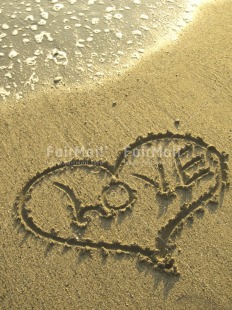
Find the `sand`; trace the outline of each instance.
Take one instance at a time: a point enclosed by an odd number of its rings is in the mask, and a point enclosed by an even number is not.
[[[232,261],[231,214],[230,210],[231,188],[229,184],[231,177],[229,156],[232,152],[231,102],[232,98],[231,24],[232,16],[232,1],[213,1],[200,9],[195,19],[182,33],[176,43],[167,45],[158,51],[150,53],[134,67],[116,78],[99,85],[44,90],[18,102],[6,101],[1,104],[0,123],[0,155],[1,249],[1,309],[218,309],[231,309]]]
[[[70,85],[70,83],[85,84],[89,80],[100,83],[104,77],[113,75],[117,72],[137,61],[149,47],[158,46],[160,40],[165,41],[176,38],[181,29],[192,20],[193,14],[200,3],[207,0],[199,0],[158,1],[150,0],[143,1],[137,0],[114,1],[110,0],[65,0],[55,1],[38,0],[26,3],[22,1],[14,4],[6,0],[2,0],[0,4],[0,101],[14,97],[18,100],[31,92],[54,85],[58,86],[62,84]]]

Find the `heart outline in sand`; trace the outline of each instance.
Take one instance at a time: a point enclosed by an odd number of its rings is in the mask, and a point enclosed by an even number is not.
[[[169,243],[173,233],[187,216],[196,210],[201,206],[206,204],[220,194],[227,184],[228,167],[227,162],[228,157],[225,153],[221,153],[213,146],[208,145],[199,137],[195,137],[188,135],[175,134],[170,132],[155,134],[151,133],[144,137],[138,137],[135,142],[131,144],[119,154],[114,165],[111,165],[107,162],[93,162],[88,159],[79,161],[75,159],[67,163],[63,163],[47,169],[40,173],[28,181],[17,198],[16,203],[18,214],[18,218],[26,229],[37,236],[45,238],[52,242],[64,245],[70,247],[100,249],[108,251],[119,251],[132,254],[138,254],[149,263],[168,272],[178,273],[171,254],[171,249]],[[111,176],[111,180],[109,184],[103,188],[101,202],[95,205],[80,207],[81,203],[75,195],[71,188],[59,182],[54,182],[54,186],[63,191],[67,194],[73,207],[76,211],[74,220],[76,225],[81,229],[87,226],[91,218],[84,216],[89,211],[94,210],[98,212],[100,216],[107,218],[113,217],[118,212],[124,212],[128,209],[133,209],[136,203],[136,191],[132,188],[127,183],[120,180],[120,174],[127,163],[133,150],[137,149],[146,144],[167,139],[165,140],[186,141],[186,148],[182,149],[176,159],[180,169],[184,170],[184,168],[195,162],[200,161],[200,158],[190,159],[185,165],[181,165],[180,158],[193,143],[206,150],[210,155],[213,154],[216,165],[218,165],[215,185],[205,192],[197,199],[186,205],[179,210],[174,218],[170,219],[166,225],[159,230],[156,240],[156,246],[153,248],[144,248],[138,244],[129,244],[117,242],[96,241],[87,239],[64,238],[53,232],[45,231],[39,227],[31,215],[31,211],[28,207],[28,203],[35,186],[42,182],[44,177],[51,175],[63,169],[67,169],[83,166],[91,170],[96,168]],[[119,187],[124,189],[128,194],[128,198],[126,202],[118,206],[112,205],[106,200],[106,195],[112,187]],[[190,186],[192,182],[210,172],[208,168],[197,171],[191,178],[186,178],[184,186]],[[163,187],[156,192],[161,195],[172,195],[176,192],[167,187],[165,191]],[[134,175],[148,183],[154,182],[145,176],[139,175]],[[80,164],[87,161],[87,164]],[[158,167],[162,170],[162,165]],[[77,213],[81,210],[81,214]]]

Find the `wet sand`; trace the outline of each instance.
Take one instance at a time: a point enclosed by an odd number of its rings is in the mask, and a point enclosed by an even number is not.
[[[231,23],[232,18],[231,1],[213,1],[200,9],[196,18],[181,34],[178,41],[148,55],[135,66],[115,79],[107,81],[101,85],[44,90],[18,102],[6,101],[1,104],[0,123],[0,171],[1,233],[1,305],[3,309],[97,309],[231,309],[232,303],[230,289],[232,283],[231,217],[230,156],[232,152],[231,103],[232,98]],[[148,156],[148,152],[152,147],[156,156]],[[77,154],[67,151],[77,147]]]
[[[15,2],[1,1],[0,8],[0,100],[8,99],[14,97],[19,100],[30,92],[37,91],[45,87],[74,83],[78,85],[88,82],[102,83],[102,78],[112,76],[139,60],[143,53],[153,46],[158,47],[161,41],[174,40],[185,25],[191,22],[194,13],[199,4],[206,0],[153,1],[129,0],[121,2],[113,2],[109,0],[59,0],[50,1],[42,0],[37,0],[33,2]]]

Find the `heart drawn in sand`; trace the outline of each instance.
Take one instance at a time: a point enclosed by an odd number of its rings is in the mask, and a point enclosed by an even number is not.
[[[176,245],[175,241],[186,221],[191,219],[196,212],[204,212],[207,204],[218,203],[223,189],[227,183],[227,156],[204,142],[201,138],[167,132],[163,134],[149,134],[145,137],[138,137],[136,141],[119,153],[114,165],[104,162],[95,162],[88,160],[74,160],[68,163],[63,163],[47,169],[34,177],[25,185],[16,202],[18,210],[18,218],[28,231],[51,242],[73,247],[99,249],[103,251],[114,251],[127,254],[138,254],[143,259],[157,268],[174,273],[178,273],[172,255]]]

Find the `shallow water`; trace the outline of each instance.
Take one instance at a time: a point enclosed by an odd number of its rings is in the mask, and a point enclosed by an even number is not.
[[[162,0],[158,1],[150,0],[143,1],[139,0],[114,1],[110,0],[75,0],[61,1],[55,0],[49,1],[41,0],[31,1],[1,1],[0,12],[0,100],[14,95],[19,100],[24,94],[44,85],[78,83],[78,84],[88,81],[100,81],[103,77],[120,72],[135,62],[145,52],[151,47],[158,45],[161,40],[175,40],[179,31],[192,19],[193,12],[203,0]]]

